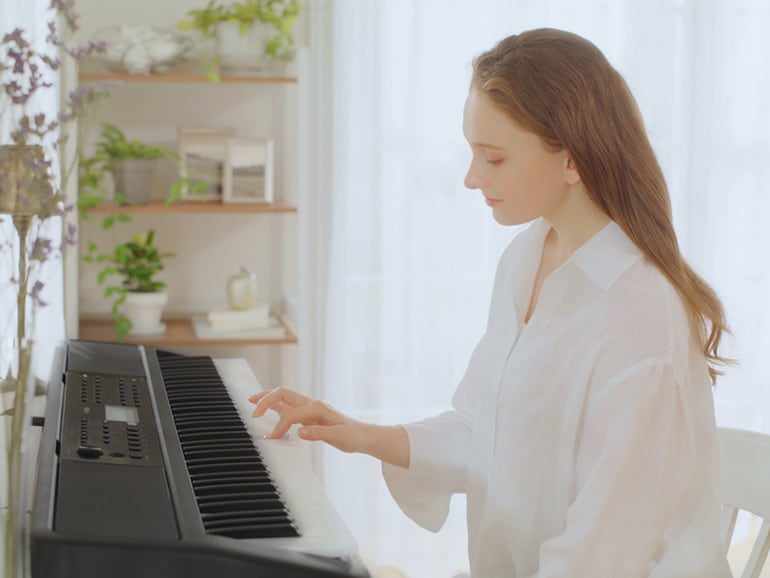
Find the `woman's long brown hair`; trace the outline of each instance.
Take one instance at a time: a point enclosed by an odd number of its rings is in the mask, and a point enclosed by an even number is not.
[[[672,222],[670,198],[664,177],[646,133],[639,109],[624,79],[610,64],[598,48],[580,36],[556,29],[536,29],[505,38],[490,50],[478,56],[474,61],[472,87],[482,92],[521,127],[538,135],[550,151],[568,149],[591,199],[613,220],[617,223],[640,249],[663,273],[677,290],[701,339],[712,383],[720,373],[716,366],[732,362],[718,354],[718,350],[723,333],[728,332],[723,307],[714,290],[690,268],[681,254]]]

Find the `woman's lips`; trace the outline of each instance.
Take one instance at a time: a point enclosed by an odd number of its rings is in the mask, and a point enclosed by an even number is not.
[[[501,199],[495,199],[485,198],[485,201],[488,206],[493,207],[503,202]]]

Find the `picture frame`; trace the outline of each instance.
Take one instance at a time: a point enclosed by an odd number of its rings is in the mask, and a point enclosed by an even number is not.
[[[272,203],[274,199],[273,183],[274,143],[273,139],[253,139],[231,138],[227,140],[224,170],[223,203]]]
[[[186,200],[209,201],[222,201],[223,197],[225,164],[228,140],[233,137],[234,129],[229,127],[180,127],[178,131],[178,152],[180,159],[180,178],[189,180],[194,183],[203,183],[207,185],[203,191],[192,193],[187,186],[183,186],[181,198]]]

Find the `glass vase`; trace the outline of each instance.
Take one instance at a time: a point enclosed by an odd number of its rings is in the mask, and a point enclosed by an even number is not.
[[[30,409],[34,393],[35,381],[32,369],[32,341],[4,340],[0,346],[0,452],[0,539],[0,578],[30,578],[29,539],[29,513],[33,483],[33,465],[30,458],[29,444],[31,425]]]

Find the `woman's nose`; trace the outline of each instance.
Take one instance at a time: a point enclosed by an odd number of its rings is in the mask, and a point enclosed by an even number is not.
[[[466,188],[471,189],[477,189],[481,188],[480,179],[476,172],[475,167],[473,162],[471,162],[465,176],[464,180],[464,184]]]

